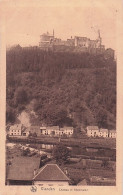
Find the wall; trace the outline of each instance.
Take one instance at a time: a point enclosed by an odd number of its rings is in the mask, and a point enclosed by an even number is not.
[[[52,185],[63,186],[69,185],[67,181],[34,181],[34,185],[41,185],[41,186],[45,185],[52,186]]]

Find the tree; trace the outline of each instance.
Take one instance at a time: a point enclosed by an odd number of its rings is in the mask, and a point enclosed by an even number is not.
[[[14,97],[15,99],[15,103],[16,105],[20,104],[24,104],[28,102],[28,96],[26,91],[27,90],[22,87],[18,87],[18,88],[15,93]]]
[[[70,155],[70,151],[67,147],[62,144],[58,144],[60,145],[56,145],[53,149],[53,153],[52,151],[53,158],[59,163],[62,164],[63,162],[63,164],[67,162],[67,160]]]
[[[30,153],[30,149],[28,147],[27,149],[22,151],[22,155],[25,156],[29,155]]]
[[[6,115],[6,121],[7,123],[11,122],[9,123],[14,123],[15,122],[15,118],[16,118],[14,109],[10,108],[12,107],[7,106]]]
[[[108,168],[109,163],[108,160],[103,160],[101,166],[105,168]]]
[[[37,133],[35,131],[32,135],[33,137],[37,137]]]

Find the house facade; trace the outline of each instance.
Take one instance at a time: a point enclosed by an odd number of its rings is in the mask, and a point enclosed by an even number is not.
[[[51,136],[59,137],[60,135],[60,137],[64,135],[66,135],[68,137],[72,135],[74,130],[73,131],[73,127],[67,127],[59,128],[59,126],[50,126],[46,127],[40,127],[40,131],[42,135],[47,135],[53,137]]]
[[[112,138],[116,138],[116,130],[110,130],[109,133],[109,137]]]
[[[112,138],[116,138],[116,130],[111,130],[100,128],[99,130],[98,126],[88,126],[87,129],[87,136],[90,137],[100,137],[109,138],[107,137]]]
[[[73,132],[73,127],[62,127],[64,128],[60,128],[59,133],[60,136],[66,135],[68,137],[72,136]]]
[[[99,130],[98,126],[87,126],[87,136],[90,137],[94,137],[98,136],[99,132]]]
[[[22,132],[22,125],[20,124],[14,124],[16,125],[12,125],[9,130],[9,135],[12,136],[21,136]]]
[[[59,126],[49,126],[45,127],[40,127],[41,134],[43,135],[54,136],[58,134],[59,130]]]
[[[108,129],[102,129],[102,127],[99,131],[99,132],[98,136],[101,137],[106,137],[104,138],[108,137]]]

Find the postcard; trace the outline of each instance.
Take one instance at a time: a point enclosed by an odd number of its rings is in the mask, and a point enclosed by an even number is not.
[[[1,52],[0,56],[1,60],[0,74],[1,96],[1,124],[0,149],[1,153],[0,166],[0,193],[5,195],[38,194],[83,194],[122,194],[123,177],[122,132],[122,106],[123,94],[122,89],[123,85],[122,78],[123,73],[122,58],[122,42],[123,6],[121,1],[83,0],[72,1],[65,0],[61,1],[53,0],[40,1],[14,0],[8,1],[1,1],[0,14],[1,18],[0,23],[0,48]]]

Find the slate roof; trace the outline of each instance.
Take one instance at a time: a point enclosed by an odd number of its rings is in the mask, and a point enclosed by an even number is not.
[[[40,169],[37,175],[35,175],[33,179],[36,181],[68,181],[70,180],[65,174],[59,167],[57,164],[48,164],[46,165]]]
[[[64,127],[59,129],[62,131],[67,130],[73,130],[73,127]]]
[[[109,133],[116,133],[116,130],[109,130]]]
[[[29,181],[33,179],[34,175],[34,170],[39,168],[40,162],[40,158],[38,157],[18,157],[13,159],[12,164],[9,168],[7,178],[9,180],[22,180]]]
[[[104,133],[104,132],[108,133],[108,129],[100,129],[100,132]]]
[[[22,126],[21,124],[14,124],[16,125],[12,125],[9,130],[21,130]]]
[[[89,126],[88,125],[87,130],[99,130],[98,126]]]
[[[47,126],[46,129],[49,130],[59,130],[59,126]]]
[[[41,126],[40,129],[46,130],[46,127],[45,126]]]

